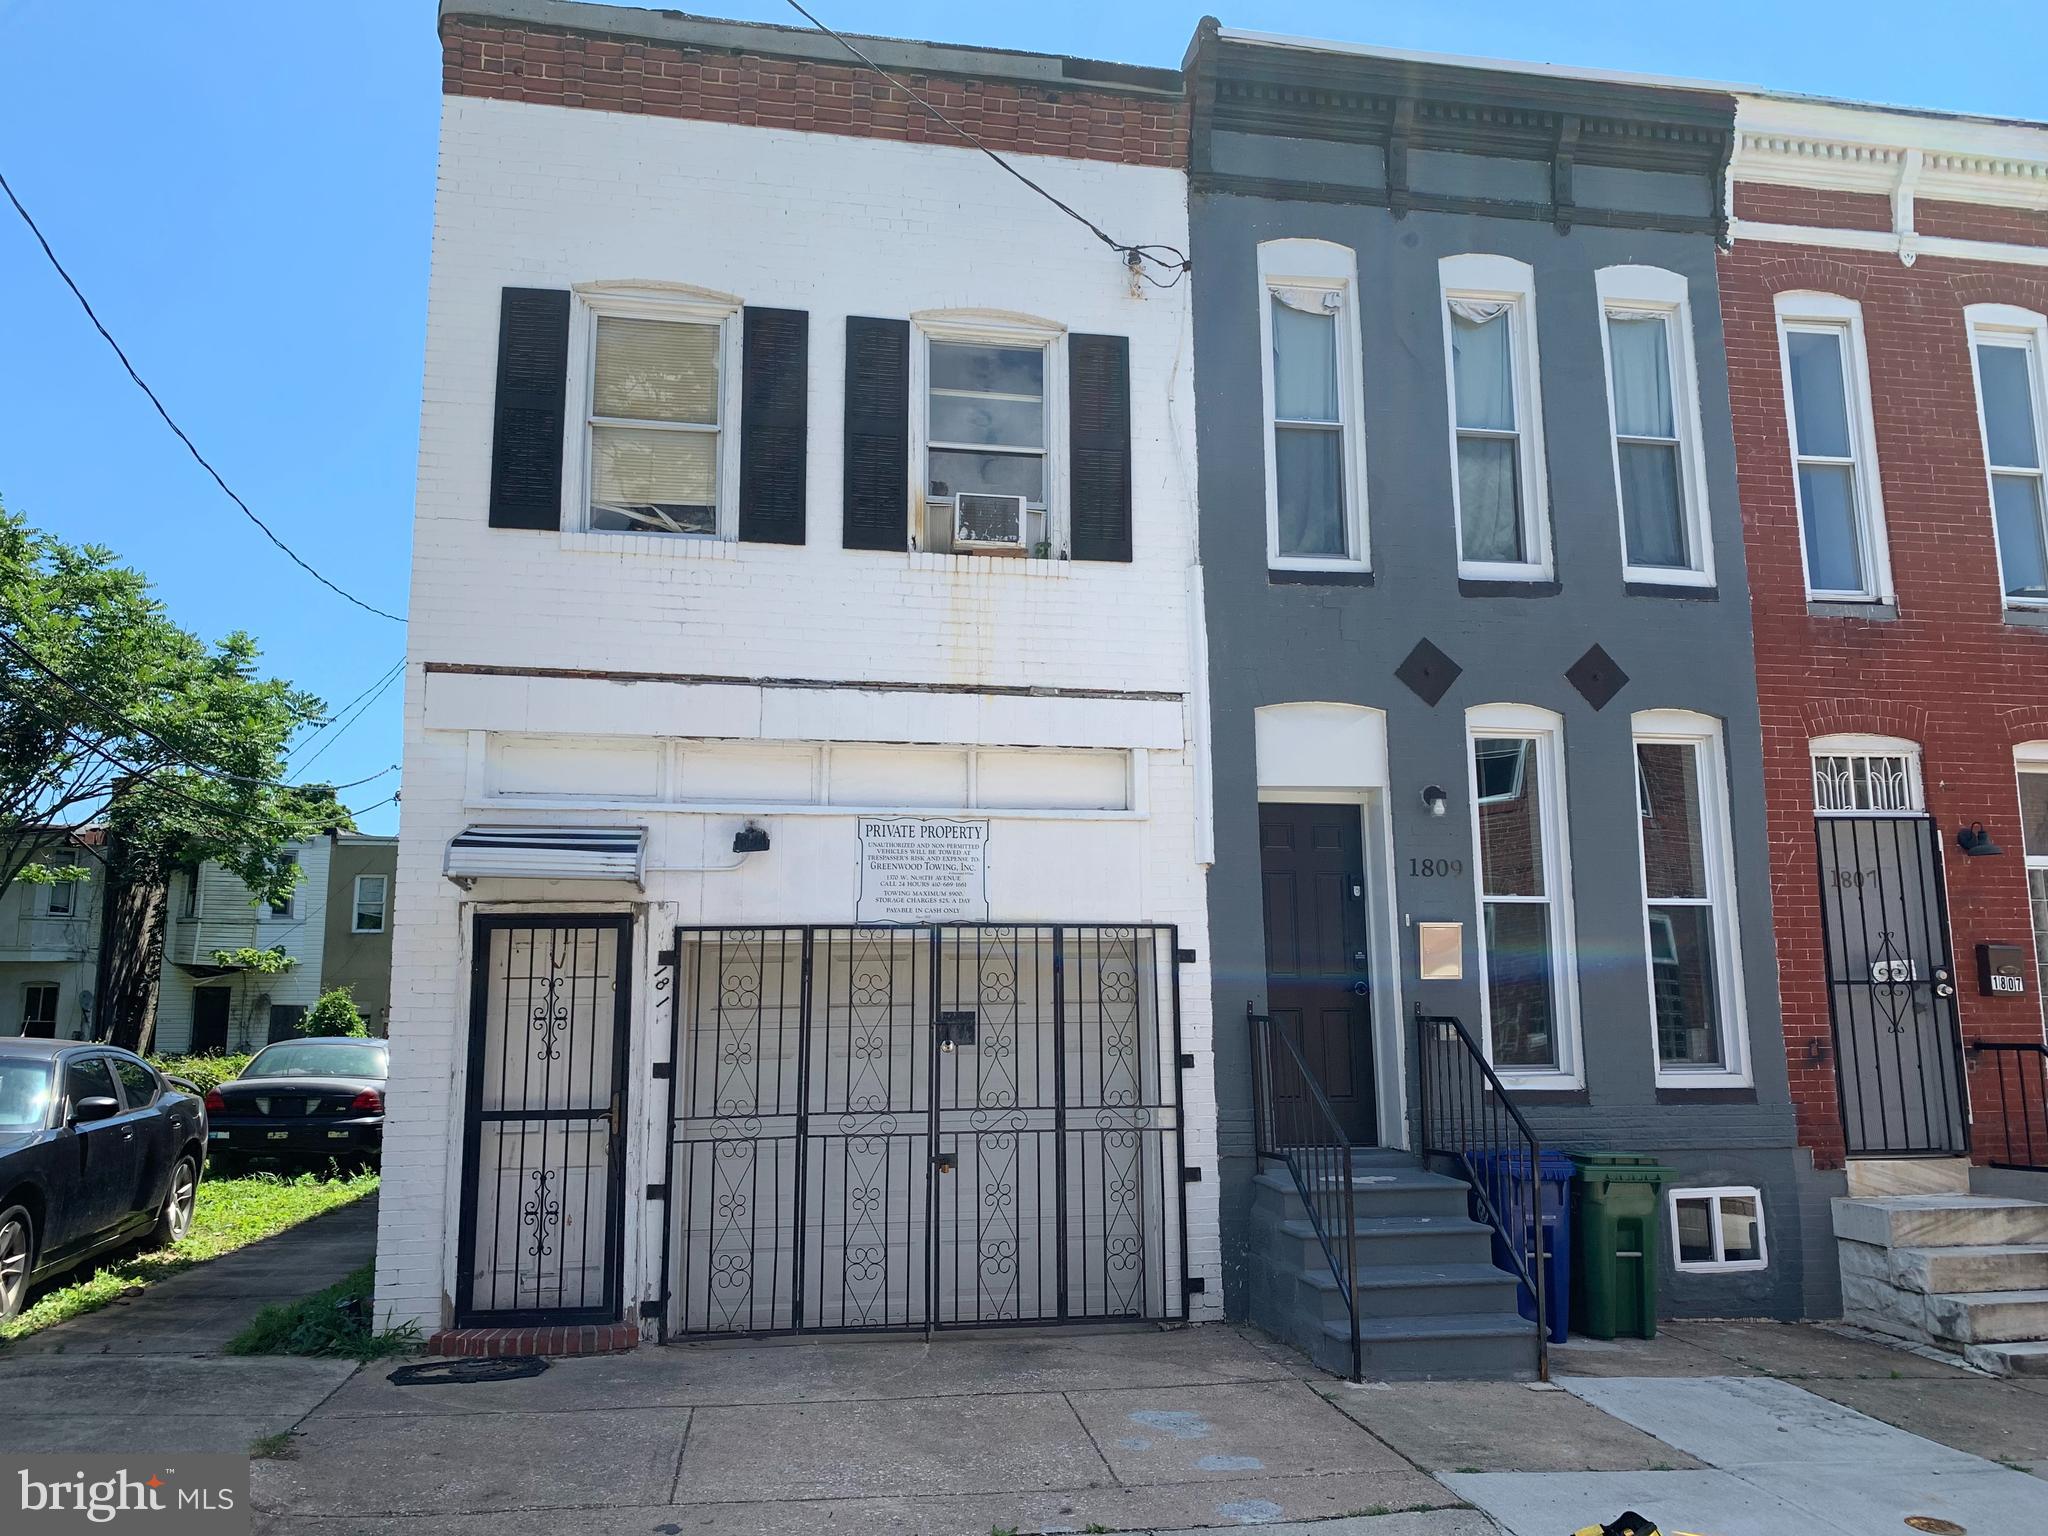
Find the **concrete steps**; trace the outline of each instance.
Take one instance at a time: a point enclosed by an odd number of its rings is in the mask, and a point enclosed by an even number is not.
[[[1832,1203],[1846,1321],[1907,1340],[1962,1353],[1981,1368],[2003,1374],[2048,1375],[2048,1203],[1956,1192],[1954,1159],[1921,1164],[1851,1165],[1851,1189],[1899,1189],[1901,1193],[1855,1195]]]
[[[1377,1149],[1355,1153],[1350,1169],[1323,1174],[1317,1187],[1335,1191],[1347,1185],[1356,1217],[1362,1370],[1371,1379],[1528,1379],[1535,1371],[1534,1325],[1517,1314],[1515,1278],[1492,1265],[1492,1231],[1470,1217],[1466,1184],[1426,1170],[1409,1154]],[[1350,1373],[1350,1323],[1342,1291],[1294,1181],[1283,1162],[1269,1160],[1254,1179],[1251,1320],[1338,1375]],[[1341,1219],[1332,1224],[1331,1240],[1347,1244],[1350,1232]]]

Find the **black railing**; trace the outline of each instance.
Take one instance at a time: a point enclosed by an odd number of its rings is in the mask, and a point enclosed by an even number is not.
[[[1493,1229],[1535,1305],[1538,1379],[1548,1380],[1548,1325],[1545,1289],[1542,1152],[1539,1138],[1509,1098],[1508,1093],[1465,1026],[1455,1016],[1427,1014],[1418,1003],[1415,1014],[1420,1093],[1418,1149],[1425,1158],[1440,1157],[1452,1162],[1472,1187],[1480,1215]],[[1513,1163],[1526,1158],[1520,1178],[1514,1175]]]
[[[1247,1003],[1247,1017],[1250,1024],[1256,1152],[1261,1157],[1285,1162],[1331,1270],[1348,1315],[1351,1380],[1362,1379],[1362,1357],[1355,1277],[1357,1270],[1357,1235],[1352,1144],[1293,1038]]]
[[[1981,1069],[1972,1099],[1981,1109],[1974,1136],[1990,1167],[2048,1172],[2048,1048],[2036,1043],[1976,1042],[1970,1048]],[[1987,1074],[1993,1079],[1999,1112],[1999,1125],[1996,1135],[1984,1124],[1983,1110],[1988,1108],[1989,1094],[1982,1078]]]

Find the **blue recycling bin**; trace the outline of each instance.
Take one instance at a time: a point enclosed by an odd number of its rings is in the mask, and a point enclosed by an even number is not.
[[[1577,1168],[1565,1154],[1545,1150],[1534,1176],[1540,1179],[1543,1239],[1541,1257],[1549,1338],[1559,1344],[1567,1340],[1572,1247],[1570,1186]],[[1531,1159],[1525,1151],[1472,1153],[1469,1158],[1474,1176],[1498,1212],[1526,1211],[1530,1199]],[[1517,1266],[1506,1239],[1496,1230],[1493,1235],[1494,1261],[1499,1268],[1516,1274]],[[1535,1303],[1529,1285],[1518,1282],[1518,1307],[1522,1316],[1535,1321]],[[1475,1195],[1475,1219],[1480,1219]]]

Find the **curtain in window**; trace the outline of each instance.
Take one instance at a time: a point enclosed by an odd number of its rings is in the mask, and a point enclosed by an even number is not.
[[[1337,327],[1335,314],[1318,305],[1309,310],[1289,301],[1286,291],[1276,291],[1272,308],[1275,403],[1276,416],[1282,420],[1333,422],[1338,420]]]
[[[1456,417],[1460,520],[1463,557],[1472,562],[1520,563],[1527,560],[1520,507],[1519,462],[1510,314],[1507,304],[1457,299],[1450,300],[1454,399]]]
[[[717,422],[719,327],[715,325],[632,319],[604,316],[598,319],[593,414],[604,417],[711,425]]]
[[[1270,307],[1273,357],[1275,483],[1278,503],[1279,553],[1285,556],[1341,558],[1349,553],[1344,523],[1343,438],[1340,409],[1337,314],[1324,306],[1322,292],[1274,290]]]
[[[1686,532],[1666,317],[1618,310],[1608,316],[1609,352],[1628,562],[1635,566],[1688,568],[1691,564]]]

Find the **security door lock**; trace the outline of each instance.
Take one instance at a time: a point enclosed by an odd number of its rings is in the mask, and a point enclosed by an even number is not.
[[[971,1011],[948,1011],[939,1013],[936,1022],[937,1041],[941,1052],[951,1053],[962,1047],[973,1047],[976,1043],[976,1014]]]
[[[932,1159],[936,1172],[940,1174],[950,1174],[955,1172],[957,1168],[957,1157],[955,1153],[947,1152],[935,1153]]]
[[[1370,982],[1363,980],[1353,982],[1351,989],[1354,994],[1361,997],[1369,995],[1370,989]]]

